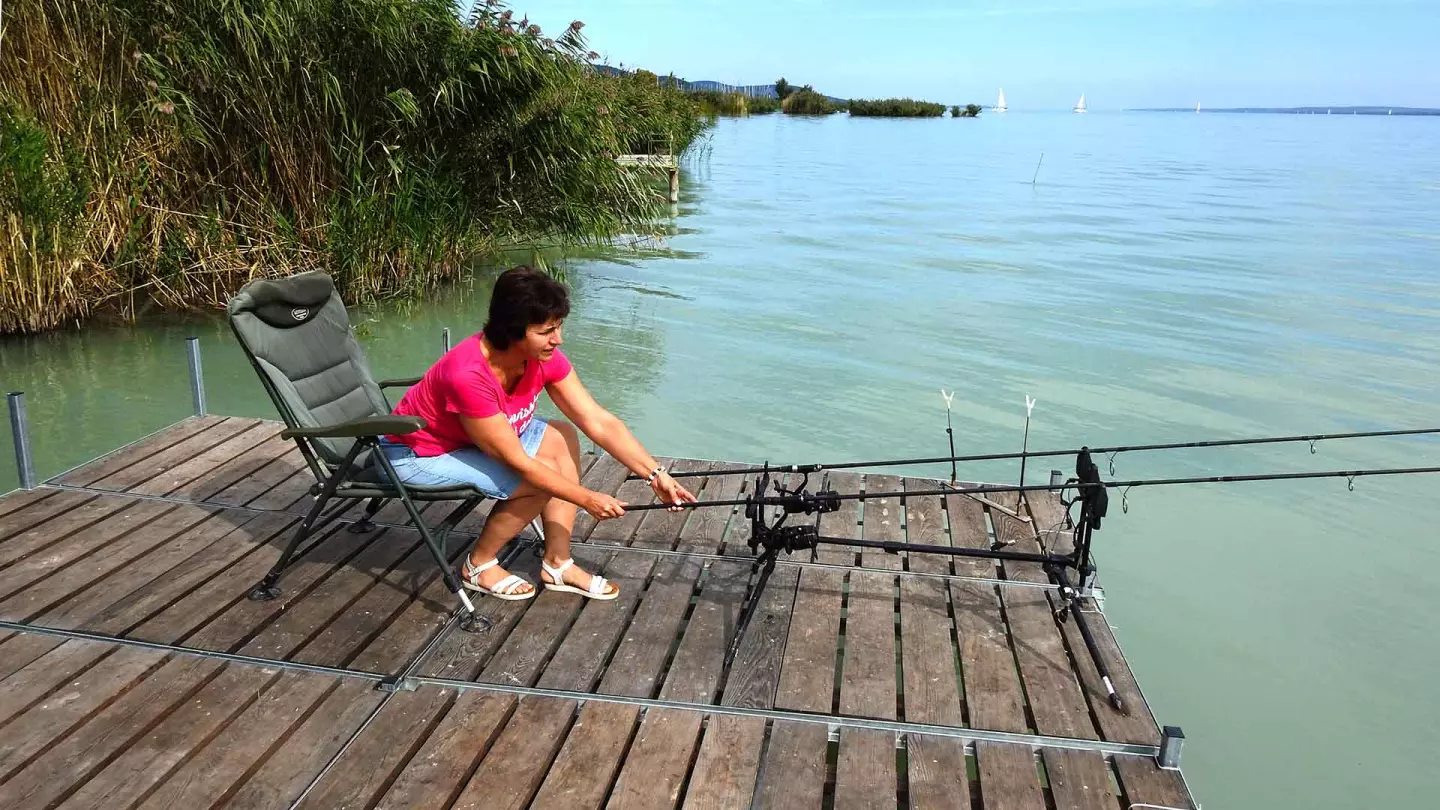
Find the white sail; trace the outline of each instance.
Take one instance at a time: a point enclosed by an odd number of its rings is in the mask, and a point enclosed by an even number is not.
[[[996,112],[1006,112],[1008,109],[1003,88],[1000,88],[998,99],[993,111]]]
[[[1201,112],[1201,107],[1200,103],[1197,102],[1197,104],[1195,110],[1196,114]]]
[[[1083,113],[1087,112],[1084,94],[1082,94],[1079,100],[1073,109],[1073,112],[1078,113]]]

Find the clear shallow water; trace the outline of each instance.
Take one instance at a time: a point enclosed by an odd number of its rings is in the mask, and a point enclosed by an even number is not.
[[[1037,397],[1032,448],[1440,425],[1440,267],[1440,129],[1435,121],[1397,118],[1239,115],[1014,113],[971,121],[794,120],[772,117],[720,123],[707,154],[685,173],[671,257],[575,258],[567,264],[576,299],[565,346],[589,387],[657,453],[712,458],[817,461],[941,454],[944,449],[942,387],[958,391],[954,411],[961,453],[1018,449],[1026,394]],[[1186,729],[1185,773],[1205,806],[1338,808],[1429,806],[1435,787],[1430,753],[1440,746],[1440,702],[1430,685],[1440,664],[1433,596],[1440,580],[1438,477],[1324,481],[1138,489],[1096,537],[1110,618],[1160,721]],[[203,322],[69,333],[0,343],[0,386],[27,390],[41,472],[46,476],[189,413],[183,336],[202,335],[212,412],[270,416],[269,405],[221,323]],[[1117,474],[1135,477],[1440,464],[1440,441],[1395,441],[1242,449],[1118,457]],[[486,282],[360,315],[377,375],[416,373],[438,354],[442,326],[466,335],[484,320]],[[974,466],[969,477],[1014,481],[1015,464]],[[1031,464],[1032,481],[1045,480],[1047,464]],[[0,490],[14,486],[6,463]]]

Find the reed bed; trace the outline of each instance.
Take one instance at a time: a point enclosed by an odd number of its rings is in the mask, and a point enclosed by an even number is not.
[[[329,271],[352,301],[410,294],[453,279],[479,260],[515,245],[600,244],[618,234],[650,231],[663,210],[664,193],[645,175],[617,166],[613,157],[659,141],[685,151],[709,124],[697,103],[675,89],[595,71],[579,20],[552,36],[498,3],[481,1],[465,20],[448,0],[11,0],[0,18],[0,264],[0,334],[38,331],[76,323],[103,311],[129,319],[151,308],[217,307],[247,279],[313,269]]]

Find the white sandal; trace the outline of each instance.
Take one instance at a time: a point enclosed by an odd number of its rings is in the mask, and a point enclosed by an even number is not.
[[[499,564],[498,558],[494,558],[478,566],[473,566],[467,556],[462,567],[462,585],[466,588],[507,601],[518,601],[533,598],[537,591],[533,588],[525,593],[514,590],[521,585],[530,584],[522,577],[512,574],[504,578],[489,588],[479,584],[478,578],[479,574]]]
[[[551,567],[542,560],[542,570],[549,576],[552,581],[543,583],[547,590],[577,594],[589,598],[603,601],[615,599],[619,594],[619,589],[606,590],[611,587],[604,577],[597,575],[593,575],[588,590],[564,583],[563,572],[574,564],[573,558],[564,561],[557,567]]]

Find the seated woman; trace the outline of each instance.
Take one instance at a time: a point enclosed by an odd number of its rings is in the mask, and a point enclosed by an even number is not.
[[[500,568],[496,557],[501,547],[539,515],[544,529],[543,583],[547,589],[571,592],[595,599],[614,599],[619,588],[574,566],[570,551],[571,534],[578,506],[600,520],[623,516],[626,504],[608,495],[586,489],[579,482],[579,441],[576,428],[564,421],[551,422],[533,414],[542,388],[578,429],[633,472],[647,479],[656,496],[665,503],[695,502],[695,498],[654,460],[619,419],[594,402],[560,348],[569,303],[565,287],[545,274],[524,266],[505,271],[496,281],[483,331],[462,341],[442,357],[400,401],[393,413],[423,417],[428,427],[411,434],[384,437],[381,444],[403,482],[419,485],[470,484],[501,502],[494,507],[461,570],[464,586],[506,600],[528,599],[536,593],[533,584]]]

